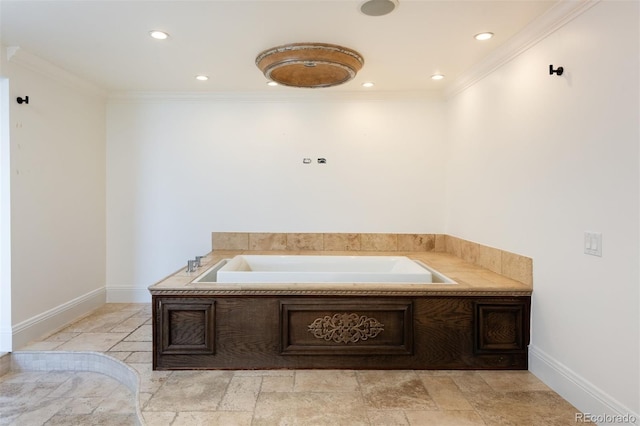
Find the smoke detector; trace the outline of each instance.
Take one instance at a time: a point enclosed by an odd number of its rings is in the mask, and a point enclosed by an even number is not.
[[[390,13],[395,10],[398,6],[398,0],[368,0],[361,4],[360,11],[364,14],[370,16],[381,16],[386,15]]]

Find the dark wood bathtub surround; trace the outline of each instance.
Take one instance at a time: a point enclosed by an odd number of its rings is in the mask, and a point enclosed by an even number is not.
[[[338,369],[527,369],[527,348],[529,341],[529,297],[413,297],[409,298],[327,297],[188,297],[153,296],[154,343],[153,368],[163,370],[186,369],[303,369],[307,368]],[[385,330],[372,337],[350,341],[341,337],[335,340],[316,337],[308,328],[318,321],[328,321],[336,315],[350,315],[357,321],[372,320]]]
[[[528,257],[469,241],[445,234],[414,234],[354,233],[239,233],[227,232],[221,233],[213,232],[212,237],[212,250],[269,251],[323,251],[332,252],[336,251],[383,252],[439,252],[451,254],[467,262],[530,286],[533,284],[532,259]]]
[[[414,234],[285,234],[214,233],[214,251],[203,258],[203,266],[198,272],[188,273],[182,270],[150,287],[153,300],[153,369],[264,369],[287,368],[404,369],[527,369],[531,284],[531,259],[444,235]],[[402,254],[423,261],[456,281],[457,285],[432,285],[423,290],[396,287],[392,290],[354,290],[347,287],[337,290],[301,290],[294,286],[286,290],[239,290],[213,284],[190,284],[193,279],[220,260],[248,252],[262,254],[316,254],[320,253],[374,255]],[[521,280],[504,275],[502,271],[508,271]],[[365,251],[362,246],[379,248]]]

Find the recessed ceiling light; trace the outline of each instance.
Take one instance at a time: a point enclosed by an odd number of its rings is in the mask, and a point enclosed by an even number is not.
[[[208,76],[204,75],[197,75],[195,78],[200,81],[206,81],[210,78]]]
[[[369,88],[374,86],[374,83],[372,82],[366,82],[362,83],[362,86],[366,88]]]
[[[434,80],[440,80],[444,79],[445,76],[441,74],[435,74],[431,76],[431,79]]]
[[[164,40],[168,38],[169,36],[169,34],[165,32],[157,30],[154,30],[149,33],[152,38],[160,40]]]
[[[269,86],[273,87],[278,86],[278,83],[274,81],[268,81],[266,84]]]
[[[484,32],[482,33],[476,34],[474,37],[476,40],[483,41],[491,39],[494,35],[493,33],[489,32]]]

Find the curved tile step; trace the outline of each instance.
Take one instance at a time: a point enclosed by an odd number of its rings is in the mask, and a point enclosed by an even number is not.
[[[141,411],[139,399],[140,380],[136,371],[121,361],[102,353],[85,351],[18,351],[10,353],[10,366],[9,371],[15,372],[28,371],[70,371],[74,372],[83,371],[98,373],[112,378],[123,384],[134,394],[136,415],[139,426],[146,426]]]

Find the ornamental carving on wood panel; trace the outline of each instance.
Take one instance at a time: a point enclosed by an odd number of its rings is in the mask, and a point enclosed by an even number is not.
[[[338,313],[331,316],[325,316],[314,320],[308,327],[308,331],[312,333],[316,338],[339,343],[355,343],[361,340],[367,340],[375,337],[384,330],[384,325],[374,318],[369,317],[352,313]]]

